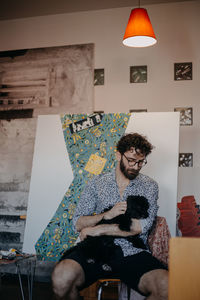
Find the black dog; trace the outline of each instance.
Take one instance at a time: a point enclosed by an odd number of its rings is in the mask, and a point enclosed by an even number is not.
[[[84,240],[73,247],[67,250],[64,254],[65,259],[73,251],[78,248],[84,253],[85,257],[93,261],[98,261],[105,262],[111,257],[113,252],[116,247],[114,240],[118,236],[111,236],[104,235],[100,236],[95,237],[89,236]],[[148,202],[146,198],[142,196],[131,196],[133,195],[127,197],[127,209],[125,213],[121,215],[117,216],[112,219],[108,220],[103,219],[96,225],[103,224],[118,224],[120,229],[124,231],[130,231],[132,221],[131,218],[140,219],[144,219],[148,217],[148,210],[149,206]],[[126,237],[127,240],[132,243],[134,247],[138,248],[147,249],[143,241],[138,234],[134,236]],[[112,207],[110,207],[104,211],[109,211]]]

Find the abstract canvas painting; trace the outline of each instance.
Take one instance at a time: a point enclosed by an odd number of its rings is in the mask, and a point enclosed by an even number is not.
[[[180,153],[179,156],[179,167],[193,167],[193,153]]]
[[[180,112],[180,125],[182,126],[186,126],[193,125],[193,108],[191,107],[176,107],[178,108],[174,108],[174,111]]]
[[[174,80],[178,81],[181,80],[192,80],[192,62],[186,62],[182,63],[175,63],[174,66]]]
[[[104,69],[95,69],[94,72],[94,84],[95,86],[100,85],[104,85],[105,76],[104,73]]]
[[[37,111],[42,109],[44,114],[49,113],[59,113],[62,111],[67,111],[71,113],[86,112],[93,112],[93,60],[94,44],[79,45],[52,47],[20,50],[0,52],[0,111],[32,109]]]
[[[145,65],[143,66],[131,66],[130,69],[130,83],[146,83],[147,81],[147,66]]]

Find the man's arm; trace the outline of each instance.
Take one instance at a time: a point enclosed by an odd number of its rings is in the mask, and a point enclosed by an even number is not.
[[[153,223],[157,215],[158,209],[158,202],[157,204],[158,198],[158,191],[159,193],[158,185],[154,180],[152,183],[148,185],[148,188],[146,188],[146,196],[149,202],[149,207],[148,211],[149,215],[146,219],[140,219],[140,223],[142,230],[142,234],[147,234],[151,228]]]
[[[86,225],[81,228],[80,226],[81,235],[80,233],[80,238],[82,239],[87,238],[85,237],[89,235],[93,236],[108,235],[125,237],[132,236],[142,233],[142,234],[146,233],[150,229],[157,214],[158,208],[157,202],[158,196],[158,186],[156,182],[154,182],[149,188],[148,192],[150,204],[149,213],[149,217],[145,219],[138,220],[136,219],[132,219],[132,224],[130,232],[123,231],[119,229],[118,225],[114,224],[108,224],[96,225],[98,222],[94,224],[90,225],[85,224]],[[107,217],[103,216],[102,216],[100,220],[104,217],[105,218]]]
[[[128,202],[124,201],[122,202],[116,203],[113,208],[106,212],[93,216],[83,216],[79,218],[76,224],[76,227],[79,232],[80,230],[80,239],[83,240],[89,235],[92,236],[97,236],[106,235],[115,236],[126,237],[136,235],[141,233],[142,232],[142,228],[140,224],[140,221],[136,219],[132,219],[132,223],[131,226],[130,231],[124,231],[119,229],[119,225],[117,224],[104,224],[96,225],[97,223],[103,219],[108,220],[113,218],[119,215],[124,214],[127,208],[127,203]]]
[[[89,227],[93,227],[94,226],[103,219],[104,215],[104,213],[100,213],[102,214],[98,214],[90,216],[80,216],[76,223],[75,227],[78,232],[79,232],[85,228]]]
[[[139,220],[135,219],[132,219],[132,224],[130,230],[131,231],[124,231],[120,230],[118,224],[104,224],[88,227],[83,228],[80,233],[80,239],[83,240],[89,235],[90,236],[97,236],[106,235],[124,237],[133,236],[141,233],[142,231],[142,229]]]
[[[103,219],[108,220],[113,218],[119,215],[124,214],[127,208],[127,204],[126,201],[122,201],[124,202],[119,202],[114,205],[113,208],[103,213],[90,216],[80,216],[77,221],[75,226],[77,231],[79,231],[79,232],[85,228],[94,226],[98,223]],[[98,232],[100,229],[99,227],[99,229]],[[100,226],[99,224],[98,226]],[[103,231],[103,228],[102,229]]]
[[[97,197],[96,192],[95,181],[93,178],[85,187],[82,193],[79,201],[76,207],[75,212],[73,216],[72,223],[74,231],[78,231],[78,232],[82,230],[82,228],[89,226],[93,226],[97,224],[98,220],[100,221],[103,216],[101,217],[102,216],[97,217],[97,215],[93,215],[93,214],[96,210],[96,201]]]

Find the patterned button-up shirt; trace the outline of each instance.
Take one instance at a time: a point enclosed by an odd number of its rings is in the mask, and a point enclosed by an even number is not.
[[[93,213],[99,214],[109,207],[114,206],[117,202],[126,201],[128,195],[137,195],[146,197],[149,203],[149,214],[148,218],[144,219],[140,219],[141,229],[142,227],[142,232],[140,235],[146,245],[147,245],[148,232],[152,225],[155,218],[157,214],[158,207],[157,203],[158,195],[158,186],[156,182],[152,179],[146,175],[140,174],[133,180],[131,180],[129,184],[124,191],[122,199],[120,196],[119,188],[118,187],[115,176],[115,169],[111,172],[107,173],[96,176],[87,184],[82,194],[73,217],[73,222],[74,230],[76,222],[80,216],[87,216],[95,214]],[[128,256],[133,255],[140,252],[145,250],[134,247],[126,238],[115,238],[114,243],[119,246],[120,246],[123,252],[124,256]]]

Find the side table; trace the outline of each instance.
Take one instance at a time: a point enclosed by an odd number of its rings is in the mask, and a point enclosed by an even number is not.
[[[22,275],[24,275],[27,277],[28,295],[28,300],[32,300],[33,290],[33,285],[35,274],[36,264],[36,260],[37,260],[35,255],[24,255],[20,256],[17,256],[15,259],[11,260],[1,259],[0,262],[0,278],[4,275],[9,273],[13,274],[17,273],[18,277],[21,294],[22,300],[25,300],[24,288],[22,282]]]

